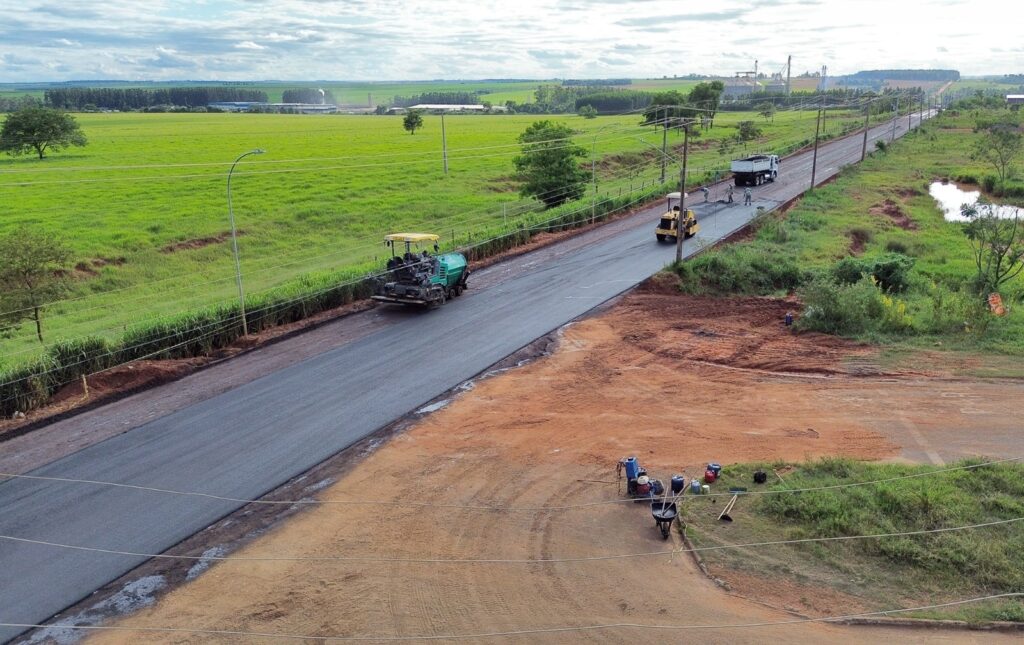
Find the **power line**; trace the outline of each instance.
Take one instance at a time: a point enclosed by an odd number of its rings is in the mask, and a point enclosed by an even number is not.
[[[934,610],[993,600],[1024,597],[1024,593],[1010,592],[919,606],[821,617],[797,618],[778,621],[769,621],[723,624],[682,624],[614,623],[542,628],[530,628],[514,630],[456,634],[437,634],[394,636],[340,636],[306,635],[290,633],[167,627],[132,627],[117,625],[79,625],[60,623],[50,624],[0,623],[0,626],[23,629],[40,628],[63,629],[100,632],[107,631],[158,634],[187,634],[213,636],[235,636],[282,640],[293,640],[357,642],[393,642],[478,639],[516,636],[632,629],[652,631],[688,631],[763,628],[780,626],[835,622],[903,613]]]
[[[517,565],[582,563],[621,560],[759,547],[848,541],[929,535],[1008,525],[1024,521],[1024,516],[1008,519],[951,527],[870,534],[753,542],[642,552],[562,558],[421,558],[365,556],[238,556],[158,554],[82,546],[0,534],[0,539],[10,542],[107,555],[166,560],[218,562],[296,562],[414,564]]]
[[[275,500],[236,498],[205,493],[167,489],[105,481],[7,473],[0,472],[0,478],[90,485],[181,496],[194,497],[245,504],[280,506],[343,506],[362,505],[385,506],[393,505],[406,507],[505,512],[561,512],[617,504],[631,504],[637,501],[631,498],[621,498],[568,505],[524,507],[508,506],[444,504],[426,502],[360,499],[356,500],[319,500],[315,499]],[[1023,457],[1014,457],[939,469],[922,472],[871,480],[815,487],[793,488],[743,492],[740,496],[788,494],[817,492],[875,485],[932,476],[951,472],[968,471],[988,466],[1021,461]],[[731,497],[734,492],[701,494],[701,498]]]

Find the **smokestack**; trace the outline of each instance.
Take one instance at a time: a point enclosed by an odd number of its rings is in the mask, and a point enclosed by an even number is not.
[[[322,88],[318,90],[321,96],[321,105],[325,105],[325,92]]]
[[[791,94],[791,71],[792,57],[793,56],[789,55],[787,65],[786,88],[786,92],[787,96]]]

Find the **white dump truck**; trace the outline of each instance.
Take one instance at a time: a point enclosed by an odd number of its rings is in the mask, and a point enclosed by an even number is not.
[[[741,159],[731,161],[731,172],[735,175],[735,186],[757,186],[769,181],[773,181],[778,177],[779,163],[779,157],[775,155],[758,154]]]

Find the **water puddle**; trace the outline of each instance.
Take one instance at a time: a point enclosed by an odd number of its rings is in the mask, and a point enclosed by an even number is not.
[[[977,203],[980,197],[980,191],[966,191],[953,183],[933,182],[929,188],[929,193],[937,202],[939,206],[943,211],[945,220],[953,222],[964,222],[968,220],[961,213],[961,207],[966,204],[973,205]],[[992,208],[995,215],[1001,218],[1024,217],[1024,209],[1013,206],[993,204]]]

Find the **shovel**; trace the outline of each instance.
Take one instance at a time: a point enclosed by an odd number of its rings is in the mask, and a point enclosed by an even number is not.
[[[729,514],[733,508],[738,498],[738,494],[734,494],[726,505],[721,513],[717,519],[721,521],[732,522],[733,518]]]

